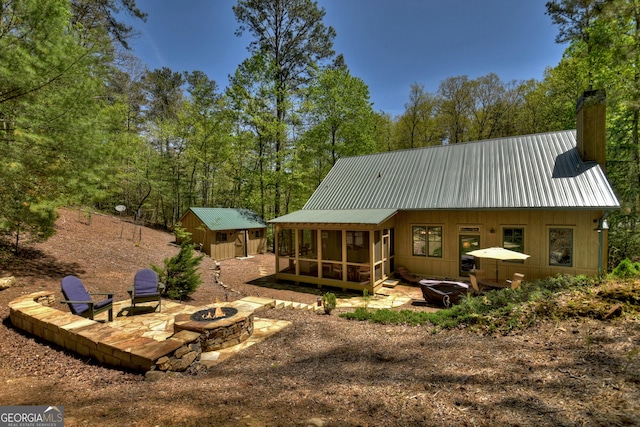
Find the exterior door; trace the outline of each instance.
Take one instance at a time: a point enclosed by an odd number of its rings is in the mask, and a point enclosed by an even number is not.
[[[242,231],[238,231],[236,234],[235,249],[235,257],[246,257],[246,245],[245,232],[243,229]]]
[[[469,276],[469,272],[475,268],[479,268],[476,258],[470,255],[465,255],[469,252],[481,248],[480,243],[480,235],[464,234],[459,234],[459,274],[462,276]]]

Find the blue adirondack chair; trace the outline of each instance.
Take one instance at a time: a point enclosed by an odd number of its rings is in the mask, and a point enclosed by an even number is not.
[[[151,302],[158,301],[157,309],[161,310],[161,294],[164,289],[164,284],[159,283],[157,273],[151,269],[144,269],[137,272],[134,277],[134,285],[128,289],[128,293],[130,294],[132,307],[134,310],[137,303]]]
[[[60,302],[68,304],[70,311],[74,314],[93,320],[95,315],[108,310],[108,318],[109,322],[113,321],[113,297],[114,293],[110,292],[100,293],[89,293],[79,278],[75,276],[67,276],[62,279],[61,286],[65,300]],[[97,302],[93,300],[92,295],[100,295],[107,296],[107,298]]]

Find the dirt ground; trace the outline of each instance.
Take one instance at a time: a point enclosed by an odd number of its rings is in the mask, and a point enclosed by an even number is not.
[[[178,253],[170,233],[134,226],[115,217],[94,214],[90,219],[74,210],[63,210],[57,224],[57,234],[46,242],[24,250],[18,259],[0,251],[0,276],[15,276],[18,284],[0,292],[0,354],[0,405],[63,405],[67,426],[301,426],[640,426],[640,329],[638,319],[542,321],[529,329],[505,335],[484,335],[464,329],[435,333],[432,327],[388,326],[341,319],[338,310],[329,315],[293,310],[270,310],[260,316],[291,321],[292,326],[203,373],[170,375],[159,381],[147,381],[143,375],[104,367],[12,328],[7,303],[21,295],[43,290],[55,290],[60,300],[60,279],[69,273],[79,276],[91,291],[116,290],[116,299],[124,299],[136,271]],[[195,304],[255,295],[313,303],[320,291],[309,287],[305,293],[295,287],[274,283],[274,255],[266,254],[249,259],[221,261],[223,287],[213,281],[212,260],[206,257],[200,266],[203,283],[192,299]],[[409,303],[405,308],[418,310],[422,307]]]

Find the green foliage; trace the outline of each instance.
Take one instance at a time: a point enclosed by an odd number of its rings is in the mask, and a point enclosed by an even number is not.
[[[371,299],[371,295],[369,293],[368,289],[364,289],[363,292],[363,297],[362,297],[364,305],[364,306],[365,311],[368,307]]]
[[[256,132],[256,139],[261,143],[271,142],[274,155],[270,163],[273,171],[273,215],[279,216],[283,210],[280,205],[290,198],[293,192],[290,184],[295,182],[292,176],[298,169],[293,161],[290,148],[294,143],[287,136],[296,131],[295,124],[300,121],[293,110],[300,89],[306,86],[310,72],[322,61],[332,57],[335,53],[332,49],[336,30],[323,24],[325,10],[310,0],[297,0],[275,4],[270,0],[239,0],[233,11],[240,26],[236,34],[241,35],[243,31],[248,31],[255,38],[248,47],[253,56],[261,56],[268,71],[267,78],[262,81],[269,90],[275,107],[271,112],[270,131],[275,131],[274,137],[266,137],[261,132]],[[261,174],[267,168],[260,168]],[[255,100],[260,104],[262,99]]]
[[[332,310],[336,308],[337,303],[337,299],[335,294],[330,292],[326,292],[322,297],[322,302],[324,309],[325,313],[330,314]]]
[[[432,325],[440,329],[449,329],[459,327],[481,328],[489,332],[499,331],[504,332],[519,328],[523,328],[535,323],[536,319],[557,313],[555,300],[559,295],[579,289],[585,292],[598,283],[597,279],[580,276],[557,275],[546,279],[523,283],[520,289],[502,289],[488,292],[484,295],[463,297],[462,301],[448,309],[443,309],[436,312],[426,312],[411,310],[393,310],[389,309],[369,310],[360,307],[353,312],[339,314],[343,318],[387,324]]]
[[[187,299],[189,295],[196,291],[202,281],[198,271],[198,267],[204,255],[195,256],[195,246],[191,242],[189,234],[180,229],[176,229],[176,234],[181,243],[179,252],[176,256],[169,258],[165,258],[162,266],[151,265],[152,269],[158,273],[159,281],[165,284],[165,288],[164,295],[172,299],[183,300]]]
[[[612,277],[622,279],[628,279],[640,277],[640,263],[634,262],[625,257],[611,273]]]
[[[16,245],[25,238],[35,240],[44,239],[53,234],[56,207],[88,199],[97,192],[101,183],[102,173],[96,122],[102,104],[98,99],[103,90],[104,64],[109,61],[108,42],[101,32],[82,34],[82,29],[71,25],[72,19],[69,3],[51,0],[33,1],[17,0],[3,3],[0,25],[3,29],[0,39],[0,115],[3,125],[0,140],[0,233],[9,234]]]
[[[617,191],[621,199],[622,209],[611,214],[608,218],[610,226],[608,235],[609,251],[609,261],[608,268],[610,272],[626,258],[637,259],[640,255],[640,224],[636,219],[638,211],[628,199],[624,201],[624,198],[636,199],[627,183],[627,172],[621,171],[624,175],[617,178],[617,171],[614,176],[612,180],[614,184],[621,183],[628,188],[629,192],[626,196],[624,192]],[[621,185],[617,185],[619,189]]]

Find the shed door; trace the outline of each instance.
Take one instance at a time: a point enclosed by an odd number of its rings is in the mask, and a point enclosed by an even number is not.
[[[246,257],[246,243],[245,232],[243,229],[242,231],[238,231],[236,234],[235,247],[235,257]]]

